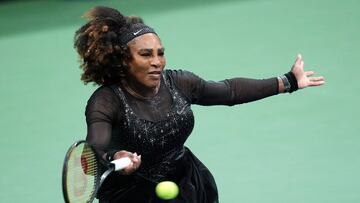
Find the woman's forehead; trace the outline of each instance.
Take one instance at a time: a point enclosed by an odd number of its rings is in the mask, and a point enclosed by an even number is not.
[[[159,38],[156,34],[150,33],[146,33],[148,34],[145,34],[135,38],[128,43],[128,46],[132,49],[138,50],[143,49],[156,49],[163,48],[163,47]]]

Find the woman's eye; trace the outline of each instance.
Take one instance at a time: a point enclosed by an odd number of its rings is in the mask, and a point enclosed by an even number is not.
[[[163,52],[159,52],[158,55],[160,56],[164,56],[165,53]]]
[[[144,56],[151,56],[151,53],[142,53],[139,55]]]

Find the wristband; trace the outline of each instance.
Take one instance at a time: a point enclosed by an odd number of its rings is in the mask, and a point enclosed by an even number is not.
[[[294,74],[291,71],[287,73],[286,72],[285,76],[288,80],[290,84],[290,88],[289,93],[291,93],[297,90],[298,90],[298,83],[296,78]]]

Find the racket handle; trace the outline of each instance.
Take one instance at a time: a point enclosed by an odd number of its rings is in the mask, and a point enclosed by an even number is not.
[[[117,171],[121,170],[129,166],[131,162],[130,158],[129,157],[126,157],[122,158],[111,161],[112,164],[114,164],[114,170]]]

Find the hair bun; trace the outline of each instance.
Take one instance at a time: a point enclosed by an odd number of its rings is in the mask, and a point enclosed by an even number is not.
[[[144,22],[142,18],[138,16],[127,16],[126,18],[126,22],[129,24],[137,24],[139,23],[144,24]]]
[[[125,25],[125,24],[127,20],[125,16],[115,9],[107,7],[101,6],[96,6],[85,13],[83,16],[89,20],[93,20],[98,18],[109,19],[116,21],[118,24],[122,26]]]

